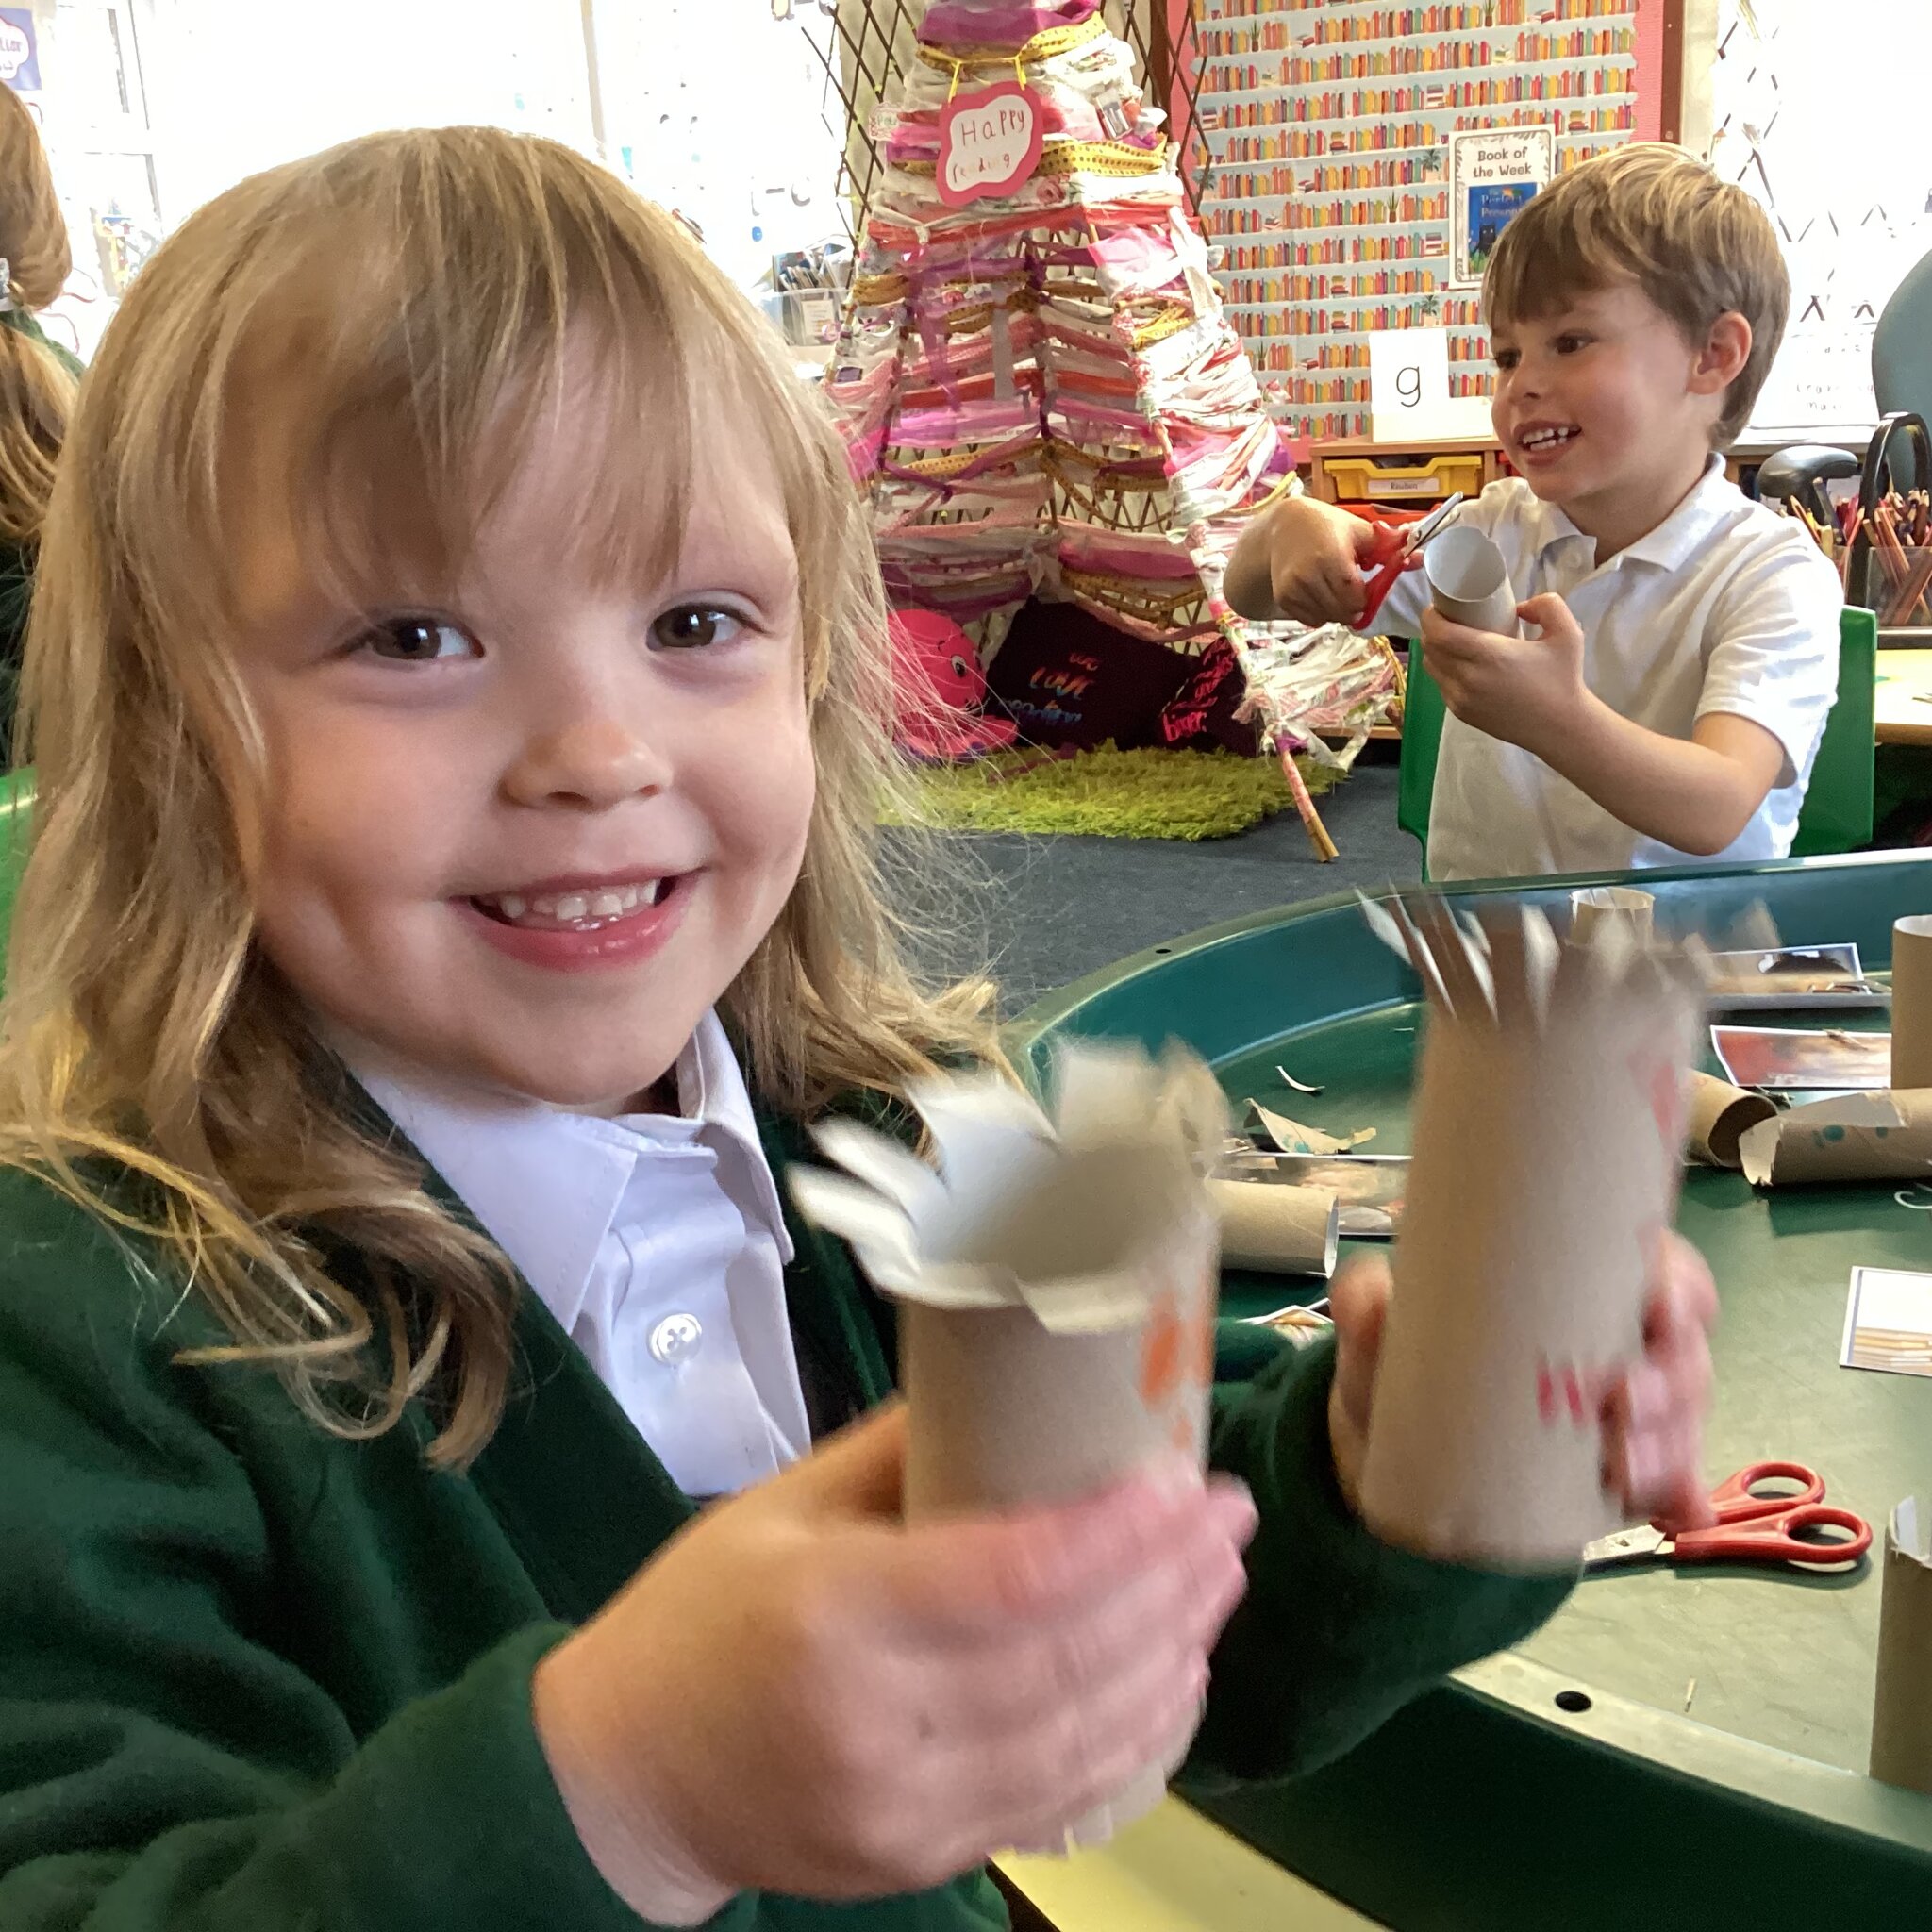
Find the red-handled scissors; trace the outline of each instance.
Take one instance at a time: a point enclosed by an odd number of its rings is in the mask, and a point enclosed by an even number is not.
[[[1373,546],[1357,560],[1374,571],[1368,580],[1366,603],[1353,628],[1365,631],[1399,578],[1405,574],[1420,548],[1449,523],[1464,499],[1459,491],[1422,516],[1368,517],[1376,534]]]
[[[1849,1510],[1824,1504],[1825,1483],[1814,1470],[1798,1462],[1760,1461],[1742,1468],[1711,1492],[1710,1501],[1718,1519],[1713,1527],[1674,1532],[1651,1524],[1622,1531],[1591,1543],[1584,1552],[1585,1570],[1656,1559],[1680,1563],[1731,1562],[1803,1566],[1837,1566],[1865,1555],[1874,1539],[1871,1524]],[[1797,1484],[1797,1489],[1766,1495],[1757,1492],[1766,1483]],[[1806,1540],[1802,1532],[1838,1532],[1832,1540]]]

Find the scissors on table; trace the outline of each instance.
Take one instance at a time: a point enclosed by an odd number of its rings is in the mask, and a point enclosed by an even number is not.
[[[1442,529],[1454,516],[1464,498],[1458,491],[1421,517],[1387,518],[1372,515],[1367,518],[1376,533],[1373,547],[1357,560],[1374,570],[1368,580],[1366,602],[1354,629],[1366,630],[1389,594],[1423,545]]]
[[[1586,1571],[1655,1559],[1678,1563],[1730,1562],[1800,1566],[1839,1565],[1861,1557],[1873,1543],[1872,1524],[1851,1511],[1824,1504],[1825,1483],[1812,1468],[1794,1462],[1767,1460],[1746,1465],[1710,1493],[1718,1523],[1707,1528],[1674,1532],[1651,1524],[1621,1531],[1587,1545],[1583,1558]],[[1796,1492],[1757,1495],[1757,1486],[1770,1482],[1797,1483]],[[1837,1541],[1805,1541],[1800,1532],[1841,1531]]]

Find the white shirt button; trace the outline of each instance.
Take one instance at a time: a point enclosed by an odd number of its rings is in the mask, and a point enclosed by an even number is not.
[[[703,1340],[703,1326],[695,1316],[687,1312],[677,1312],[663,1317],[651,1329],[648,1340],[649,1350],[657,1360],[667,1365],[675,1365],[695,1354]]]

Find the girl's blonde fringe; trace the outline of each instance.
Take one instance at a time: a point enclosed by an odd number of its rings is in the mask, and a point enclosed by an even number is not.
[[[39,777],[32,843],[16,903],[0,1024],[0,1163],[35,1173],[100,1220],[146,1270],[198,1296],[229,1339],[187,1352],[198,1363],[271,1365],[305,1415],[341,1437],[379,1436],[426,1396],[435,1421],[431,1462],[460,1468],[491,1439],[513,1377],[513,1276],[494,1244],[429,1192],[422,1162],[375,1126],[256,941],[247,885],[269,772],[233,656],[228,565],[245,514],[225,467],[228,424],[259,424],[248,404],[265,372],[312,384],[313,445],[291,453],[291,497],[348,460],[373,416],[415,466],[459,543],[467,486],[486,447],[516,447],[515,420],[552,406],[566,329],[600,341],[613,420],[651,428],[643,442],[694,463],[708,392],[757,413],[784,485],[798,563],[818,791],[802,875],[788,906],[723,1001],[755,1092],[776,1112],[802,1117],[853,1088],[896,1095],[941,1058],[999,1058],[986,983],[929,994],[906,962],[906,930],[884,904],[876,830],[880,801],[894,790],[883,601],[867,521],[836,437],[759,320],[668,217],[565,147],[482,128],[377,136],[247,181],[192,218],[147,264],[104,341],[70,434],[46,529],[24,681],[22,740]],[[377,570],[344,529],[318,575],[366,585]],[[665,538],[611,522],[608,541],[629,554]]]

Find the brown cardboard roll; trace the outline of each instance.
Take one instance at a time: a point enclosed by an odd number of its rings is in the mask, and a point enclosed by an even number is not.
[[[1884,1540],[1878,1650],[1870,1762],[1871,1775],[1885,1782],[1932,1794],[1932,1512],[1917,1498],[1906,1498],[1893,1510]]]
[[[1705,1165],[1735,1171],[1741,1167],[1740,1141],[1746,1130],[1776,1116],[1777,1107],[1768,1096],[1744,1090],[1700,1071],[1690,1074],[1687,1150],[1692,1160]]]
[[[1509,1571],[1566,1570],[1588,1542],[1621,1525],[1621,1506],[1603,1482],[1602,1394],[1642,1351],[1642,1315],[1660,1231],[1671,1223],[1685,1129],[1683,1070],[1694,1051],[1701,1014],[1701,978],[1689,954],[1605,943],[1558,947],[1540,913],[1495,914],[1481,956],[1445,911],[1424,900],[1404,940],[1431,997],[1414,1111],[1413,1154],[1361,1479],[1359,1514],[1381,1541],[1446,1559]]]
[[[1582,945],[1612,924],[1624,924],[1631,939],[1647,944],[1654,935],[1654,895],[1634,888],[1604,887],[1575,890],[1572,894],[1572,941]]]
[[[1329,1277],[1336,1263],[1339,1225],[1339,1199],[1330,1190],[1215,1178],[1207,1185],[1220,1221],[1223,1265],[1257,1271]]]
[[[1740,1142],[1740,1163],[1747,1178],[1756,1186],[1888,1180],[1932,1181],[1932,1089],[1848,1094],[1801,1105],[1746,1129]]]
[[[1896,1089],[1932,1089],[1932,915],[1919,915],[1896,920],[1893,929],[1891,975],[1892,984],[1891,1085]]]
[[[1424,568],[1434,608],[1452,622],[1488,632],[1514,636],[1520,631],[1515,596],[1502,552],[1485,532],[1458,524],[1446,528],[1431,540],[1424,553]]]

